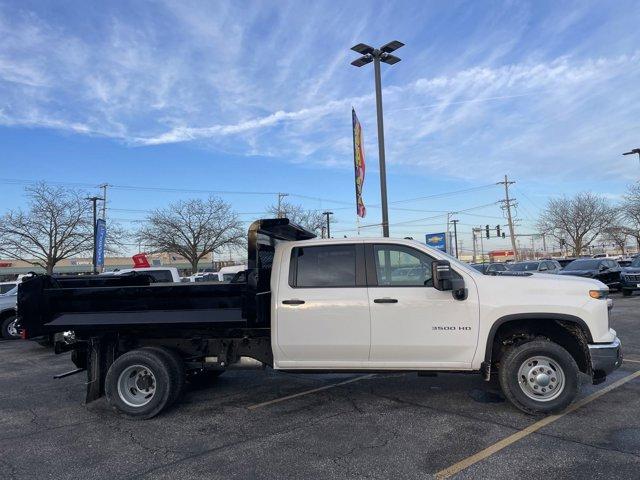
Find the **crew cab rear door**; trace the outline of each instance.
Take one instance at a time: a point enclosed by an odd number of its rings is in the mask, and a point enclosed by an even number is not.
[[[431,265],[434,259],[425,252],[405,245],[381,243],[366,245],[367,276],[368,280],[371,315],[371,347],[370,360],[372,368],[377,365],[381,368],[468,368],[471,364],[477,345],[479,321],[478,297],[474,281],[470,277],[463,276],[468,296],[463,300],[454,299],[451,291],[440,291],[433,288]]]
[[[277,322],[275,330],[276,346],[275,354],[278,368],[352,368],[362,366],[368,361],[370,344],[370,313],[364,261],[364,244],[351,242],[301,246],[294,246],[282,261],[275,304]]]

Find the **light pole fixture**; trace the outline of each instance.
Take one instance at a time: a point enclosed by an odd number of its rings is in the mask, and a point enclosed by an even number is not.
[[[330,215],[333,215],[333,212],[327,211],[326,211],[322,214],[326,216],[326,224],[327,238],[331,238],[330,233]]]
[[[640,161],[640,148],[635,148],[628,152],[623,153],[623,155],[629,155],[638,154]]]
[[[381,78],[380,69],[380,62],[392,65],[399,63],[400,59],[390,53],[404,46],[404,43],[395,40],[386,44],[379,48],[374,48],[361,42],[350,49],[362,55],[361,57],[350,63],[354,66],[361,67],[372,62],[374,63],[375,86],[377,115],[378,137],[380,172],[381,196],[383,236],[389,237],[388,205],[387,198],[386,173],[383,118]]]

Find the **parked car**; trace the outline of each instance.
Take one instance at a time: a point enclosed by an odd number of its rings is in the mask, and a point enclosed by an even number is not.
[[[622,292],[624,296],[628,296],[632,295],[633,291],[640,290],[640,257],[636,257],[631,263],[628,267],[622,268],[621,275],[621,282]]]
[[[16,317],[17,294],[18,290],[16,285],[11,290],[0,296],[0,338],[9,339],[14,339],[19,338],[20,335],[16,326],[17,322]]]
[[[248,283],[152,285],[142,276],[89,277],[82,279],[40,275],[21,284],[18,309],[24,337],[67,331],[72,324],[75,335],[71,359],[87,376],[85,401],[90,402],[105,394],[109,403],[123,414],[140,419],[152,418],[180,397],[187,370],[218,369],[271,366],[275,370],[304,373],[383,371],[478,372],[488,381],[496,375],[506,399],[528,414],[561,412],[574,400],[580,388],[580,371],[598,385],[623,362],[620,342],[609,323],[607,288],[593,279],[538,275],[486,276],[442,252],[415,241],[391,238],[367,239],[316,239],[314,233],[281,218],[258,220],[251,225],[248,236]],[[394,275],[400,269],[409,269],[406,275]],[[49,394],[44,384],[40,395]]]
[[[13,289],[18,283],[17,281],[12,281],[14,282],[0,282],[0,295],[3,295],[7,293]]]
[[[561,265],[555,260],[541,260],[539,261],[534,261],[520,262],[510,265],[509,270],[512,271],[527,272],[536,273],[555,274],[559,273],[562,269]]]
[[[478,263],[474,264],[469,265],[485,275],[495,275],[500,272],[508,271],[509,267],[504,263]]]
[[[564,268],[559,274],[563,275],[578,276],[596,279],[607,285],[610,289],[621,290],[621,269],[616,261],[608,258],[586,258],[584,259],[576,259]]]
[[[553,259],[556,261],[560,264],[561,268],[563,268],[565,267],[576,259],[577,258],[562,258],[560,259]]]

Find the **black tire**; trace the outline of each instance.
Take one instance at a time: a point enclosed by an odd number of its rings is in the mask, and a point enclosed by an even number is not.
[[[108,401],[115,410],[133,419],[149,419],[157,415],[170,404],[170,399],[174,397],[175,391],[179,386],[179,381],[171,365],[165,356],[156,351],[140,349],[128,352],[117,358],[108,370],[105,380],[105,393]],[[153,376],[153,395],[149,398],[141,397],[145,403],[136,405],[126,401],[127,389],[121,394],[118,387],[119,382],[128,378],[135,378],[136,374],[129,377],[123,374],[127,370],[140,368]],[[149,379],[149,374],[143,376]]]
[[[633,291],[629,289],[622,289],[622,292],[623,296],[631,296],[633,293]]]
[[[173,371],[173,375],[177,378],[177,385],[172,392],[172,396],[169,401],[169,405],[173,404],[180,396],[184,390],[184,388],[186,381],[186,372],[182,358],[173,350],[166,347],[158,346],[147,346],[140,350],[156,352],[163,357]]]
[[[514,406],[528,414],[548,414],[561,411],[571,404],[578,392],[579,382],[579,370],[573,357],[563,348],[557,344],[547,340],[534,340],[519,345],[508,350],[500,361],[499,379],[501,388],[504,395]],[[525,392],[527,386],[521,387],[519,376],[519,368],[529,359],[537,356],[546,357],[552,360],[564,372],[563,388],[558,396],[544,401],[530,398]],[[525,385],[527,379],[522,379]]]
[[[1,337],[8,340],[12,340],[19,339],[20,335],[19,333],[15,334],[10,334],[10,325],[16,320],[16,316],[13,315],[3,319],[0,328]]]

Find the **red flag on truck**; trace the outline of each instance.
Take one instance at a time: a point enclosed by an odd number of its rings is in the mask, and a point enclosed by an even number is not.
[[[365,176],[365,160],[362,133],[362,129],[354,108],[352,108],[353,133],[354,155],[355,179],[355,189],[356,197],[357,215],[362,218],[366,216],[366,210],[362,196],[362,192]]]

